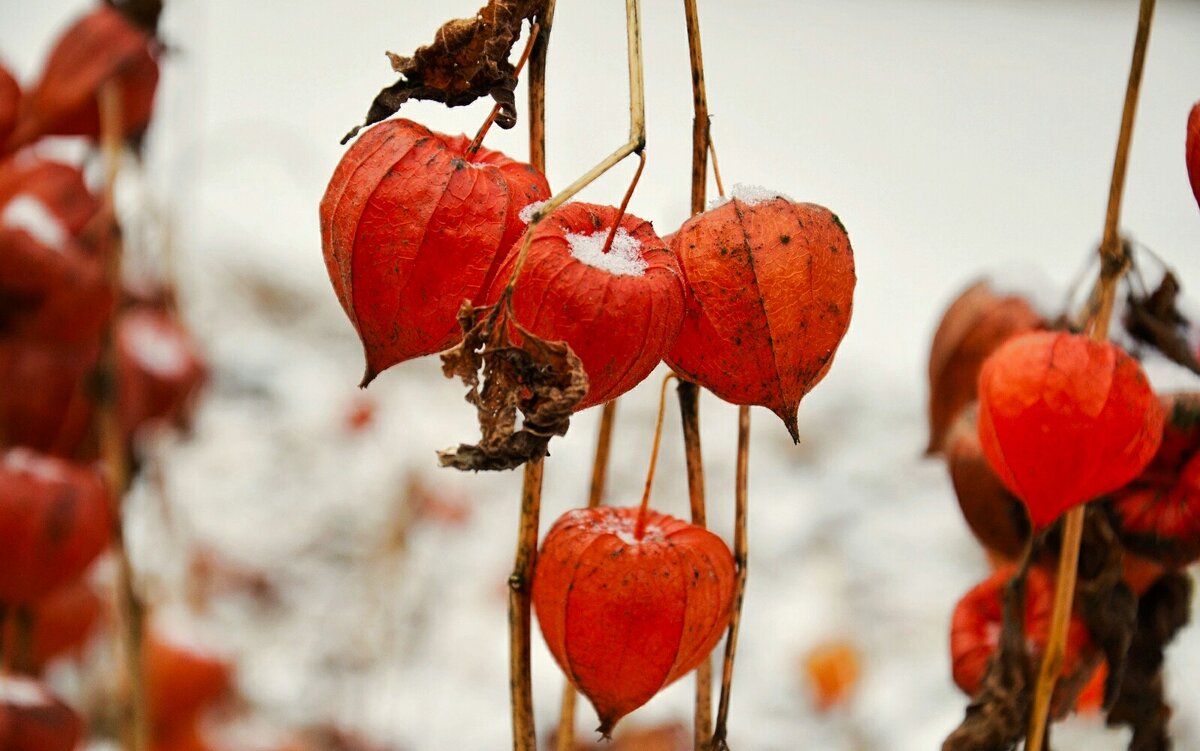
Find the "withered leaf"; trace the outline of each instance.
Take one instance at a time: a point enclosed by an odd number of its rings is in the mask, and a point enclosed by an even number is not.
[[[1200,363],[1189,345],[1185,334],[1189,321],[1178,311],[1177,302],[1181,289],[1178,279],[1171,271],[1167,271],[1158,287],[1148,295],[1142,296],[1130,292],[1127,299],[1128,306],[1124,321],[1124,325],[1129,334],[1138,340],[1156,348],[1168,358],[1196,373],[1200,373]]]
[[[1026,651],[1024,625],[1026,571],[1024,567],[1007,585],[1004,596],[1004,623],[997,649],[984,678],[982,690],[967,708],[964,719],[958,728],[943,742],[942,751],[1011,751],[1024,736],[1032,699],[1033,669]]]
[[[1164,650],[1179,630],[1189,622],[1192,597],[1192,581],[1185,572],[1174,571],[1165,575],[1141,596],[1137,610],[1137,628],[1128,652],[1127,666],[1116,699],[1107,715],[1108,726],[1128,725],[1134,730],[1129,746],[1130,751],[1169,751],[1171,744],[1168,726],[1171,710],[1164,700],[1162,673]]]
[[[501,128],[511,128],[516,124],[515,90],[517,79],[514,67],[508,60],[513,45],[520,36],[523,21],[541,17],[546,10],[547,0],[490,0],[472,19],[451,19],[439,29],[432,44],[418,48],[410,58],[387,52],[393,68],[401,77],[397,82],[381,90],[372,102],[363,125],[355,127],[342,140],[343,145],[355,136],[360,129],[390,117],[407,101],[413,98],[440,102],[451,107],[468,105],[483,96],[491,96],[501,107],[495,122]]]
[[[573,409],[582,400],[588,389],[588,380],[581,361],[564,342],[542,340],[524,329],[512,318],[510,297],[504,296],[496,305],[474,308],[466,301],[460,310],[459,321],[464,333],[463,342],[442,355],[443,371],[448,378],[460,377],[469,388],[466,400],[476,406],[481,432],[481,441],[475,445],[465,444],[438,453],[440,464],[462,470],[506,470],[546,455],[548,442],[553,436],[566,434]],[[515,429],[518,410],[523,417],[521,429]],[[479,374],[482,369],[482,388]]]
[[[106,3],[121,12],[128,20],[141,28],[152,36],[157,36],[159,21],[163,8],[163,0],[105,0]]]
[[[1087,508],[1076,590],[1077,606],[1093,640],[1101,649],[1109,666],[1104,691],[1104,707],[1110,707],[1115,700],[1124,674],[1128,652],[1137,624],[1137,599],[1130,588],[1122,579],[1123,550],[1104,512],[1096,506]]]

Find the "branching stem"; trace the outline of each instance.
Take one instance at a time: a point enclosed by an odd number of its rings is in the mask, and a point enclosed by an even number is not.
[[[672,373],[664,377],[661,386],[656,423],[649,465],[634,535],[635,539],[641,540],[644,535],[649,506],[649,502],[654,478],[662,435],[668,385],[676,376]]]

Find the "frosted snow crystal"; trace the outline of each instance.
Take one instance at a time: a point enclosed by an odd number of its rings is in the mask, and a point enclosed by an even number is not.
[[[778,198],[782,198],[790,202],[794,201],[791,197],[782,192],[755,185],[740,183],[734,183],[728,196],[713,198],[706,208],[710,210],[723,205],[734,197],[743,203],[752,206]]]
[[[532,221],[534,213],[539,210],[549,202],[547,201],[536,201],[529,204],[520,210],[518,217],[523,223],[528,224]]]
[[[29,449],[23,448],[13,448],[3,455],[3,469],[7,471],[31,475],[45,482],[61,482],[65,481],[65,476],[59,464],[43,457]]]
[[[582,263],[608,272],[617,276],[643,276],[649,264],[641,255],[642,244],[623,228],[618,228],[609,251],[605,253],[603,249],[609,230],[605,229],[586,234],[568,233],[566,238],[570,246],[571,255]]]
[[[14,676],[7,676],[0,679],[0,704],[11,706],[21,706],[30,707],[47,705],[51,703],[50,698],[37,682]]]
[[[43,202],[31,195],[23,193],[13,198],[7,205],[0,217],[0,224],[15,229],[23,230],[40,243],[60,253],[64,251],[68,234],[60,220],[49,211]]]
[[[131,319],[126,322],[127,329],[127,341],[135,358],[149,371],[157,375],[168,377],[182,373],[186,369],[189,359],[185,346],[173,332],[159,327],[154,321],[146,319]]]

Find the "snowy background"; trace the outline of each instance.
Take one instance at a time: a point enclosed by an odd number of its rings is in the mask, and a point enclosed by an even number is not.
[[[941,311],[958,290],[984,271],[1002,269],[1059,298],[1098,242],[1137,11],[1135,0],[890,0],[701,2],[700,9],[713,130],[724,179],[768,185],[836,210],[851,233],[859,275],[853,323],[829,376],[800,408],[802,443],[795,448],[774,416],[755,411],[750,485],[751,569],[733,703],[731,742],[739,749],[935,749],[960,718],[966,700],[951,683],[947,639],[950,609],[988,567],[961,520],[942,463],[924,459],[927,348]],[[239,686],[252,704],[277,723],[336,720],[400,748],[490,750],[509,747],[505,591],[516,527],[519,473],[469,476],[436,469],[434,451],[473,436],[473,413],[433,359],[395,367],[360,395],[360,347],[330,288],[321,258],[316,206],[342,149],[337,142],[392,76],[383,51],[411,52],[448,17],[471,15],[477,0],[285,2],[169,0],[162,31],[177,51],[165,68],[145,175],[122,186],[128,203],[151,201],[170,217],[186,315],[210,355],[215,377],[192,436],[160,446],[166,493],[144,483],[134,497],[134,551],[155,601],[239,659]],[[1122,226],[1178,269],[1185,286],[1200,283],[1200,214],[1187,187],[1183,156],[1185,114],[1200,95],[1200,2],[1161,0],[1152,36],[1130,165]],[[560,188],[625,140],[627,128],[623,3],[560,2],[551,42],[548,99],[548,178]],[[644,14],[649,162],[630,209],[668,233],[688,211],[691,105],[682,3],[646,0]],[[84,6],[80,1],[0,2],[0,56],[28,82],[57,31]],[[834,636],[852,640],[864,654],[861,684],[848,708],[828,715],[816,711],[798,666],[801,654]],[[620,402],[609,501],[637,502],[651,439],[657,377]],[[585,499],[597,417],[581,414],[547,463],[543,526]],[[727,537],[731,520],[735,411],[706,397],[702,420],[712,524]],[[275,602],[225,592],[200,612],[174,592],[199,550],[267,577]],[[1193,625],[1169,652],[1168,686],[1180,751],[1200,750],[1200,633]],[[685,515],[687,506],[678,420],[672,403],[653,503],[663,512]],[[455,110],[413,102],[402,113],[438,130],[473,133],[489,108],[483,103]],[[535,695],[543,736],[556,718],[561,678],[539,642],[534,663]],[[1056,736],[1060,748],[1123,749],[1126,737],[1086,718],[1073,720]],[[627,722],[688,721],[690,678],[656,698]],[[616,203],[632,171],[630,163],[586,190],[583,200]],[[487,146],[526,156],[524,121],[512,132],[492,130]],[[349,430],[346,415],[365,405],[375,413],[365,429]],[[420,507],[411,501],[421,483],[440,499]],[[590,707],[580,706],[580,732],[595,726]]]

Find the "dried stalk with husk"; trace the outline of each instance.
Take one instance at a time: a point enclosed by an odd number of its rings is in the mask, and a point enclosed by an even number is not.
[[[1141,0],[1138,27],[1132,58],[1111,181],[1103,235],[1099,250],[1101,266],[1097,300],[1089,329],[1090,336],[1097,341],[1106,341],[1118,284],[1129,265],[1129,258],[1119,236],[1119,219],[1133,126],[1155,4],[1155,0]],[[1050,633],[1036,681],[1026,748],[1030,751],[1041,751],[1053,692],[1063,664],[1068,628],[1073,604],[1086,507],[1081,504],[1066,513]]]

